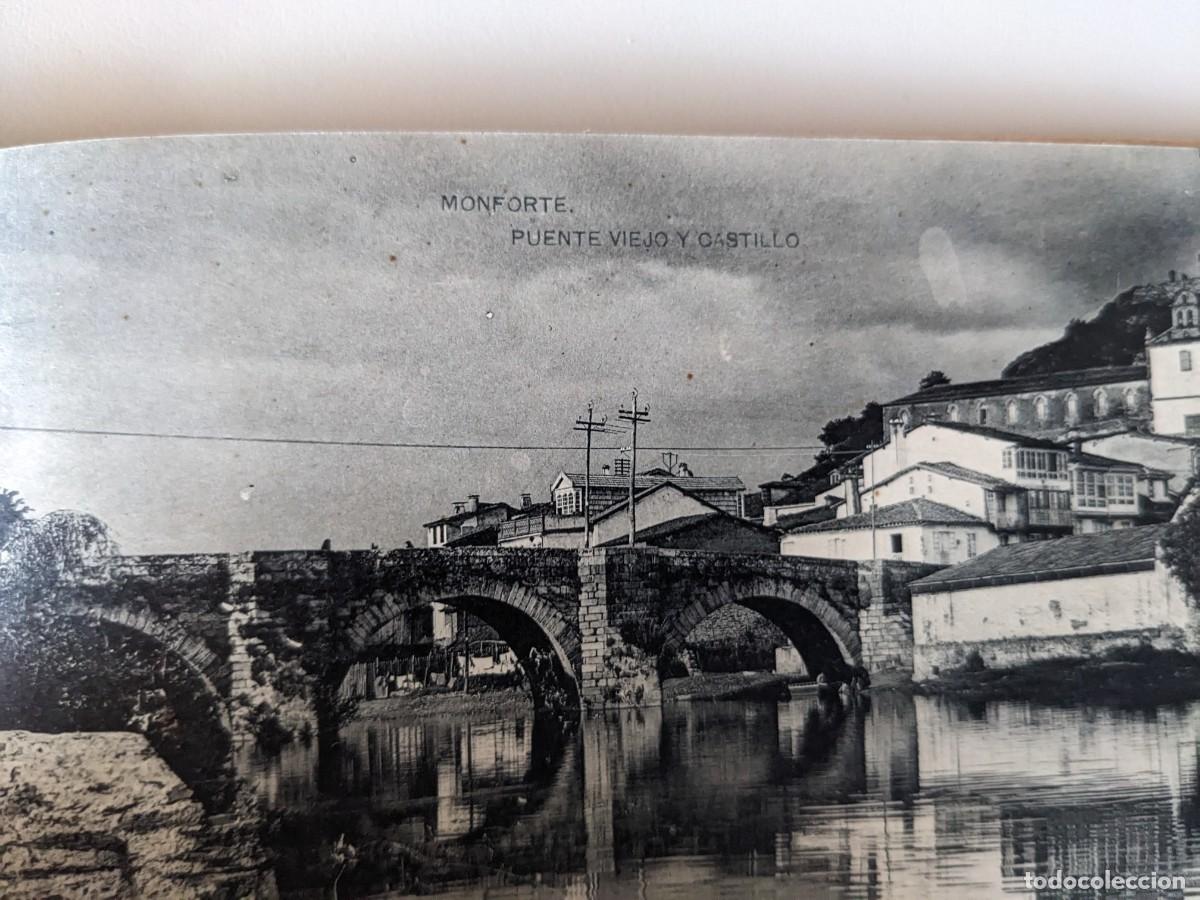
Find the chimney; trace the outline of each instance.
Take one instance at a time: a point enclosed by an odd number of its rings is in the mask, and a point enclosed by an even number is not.
[[[860,483],[857,471],[853,471],[846,474],[843,482],[844,488],[844,498],[846,506],[847,515],[856,515],[862,512],[860,493]]]
[[[479,495],[473,494],[468,496],[466,506],[466,512],[477,512],[479,504]]]
[[[1071,459],[1078,459],[1082,451],[1082,439],[1080,433],[1073,429],[1068,431],[1066,437],[1070,453]]]
[[[1176,270],[1172,269],[1168,272],[1169,282],[1174,283],[1176,280]]]
[[[465,503],[460,501],[453,504],[453,508],[454,514],[459,514],[463,512],[465,507]]]
[[[529,509],[532,505],[532,499],[530,493],[521,493],[521,509]]]

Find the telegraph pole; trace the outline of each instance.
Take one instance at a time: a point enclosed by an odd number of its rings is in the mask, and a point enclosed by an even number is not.
[[[637,441],[637,427],[639,423],[650,423],[648,405],[639,409],[637,402],[638,393],[635,388],[632,392],[632,403],[629,409],[620,408],[618,418],[632,423],[631,462],[629,476],[629,500],[628,507],[629,529],[628,543],[630,547],[634,546],[636,531],[635,492]]]
[[[578,417],[573,430],[586,432],[585,471],[584,497],[583,502],[585,526],[584,547],[590,547],[591,536],[590,531],[591,522],[590,515],[590,466],[592,434],[597,433],[605,434],[623,430],[616,426],[608,426],[606,417],[597,422],[593,418],[593,403],[589,401],[587,408],[588,413],[587,420]]]

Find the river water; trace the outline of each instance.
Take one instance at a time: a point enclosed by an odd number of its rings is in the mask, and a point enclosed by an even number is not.
[[[318,897],[337,871],[328,850],[342,833],[356,848],[358,863],[340,876],[338,896],[399,896],[416,891],[459,897],[697,898],[702,897],[1032,897],[1025,875],[1163,874],[1188,876],[1189,891],[1200,893],[1200,703],[1142,710],[1004,702],[980,704],[880,691],[850,707],[804,699],[787,702],[678,703],[659,709],[619,712],[564,728],[526,716],[460,721],[387,719],[356,723],[344,731],[341,755],[320,761],[314,748],[295,745],[273,760],[252,760],[253,781],[277,825],[273,842],[281,854],[278,879],[285,897]],[[1116,896],[1091,891],[1070,896]]]

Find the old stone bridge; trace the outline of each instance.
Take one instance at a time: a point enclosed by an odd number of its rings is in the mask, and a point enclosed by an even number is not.
[[[898,563],[860,563],[794,557],[637,548],[562,550],[480,548],[459,550],[281,551],[226,555],[122,556],[104,558],[66,573],[44,601],[60,612],[143,636],[156,647],[183,660],[219,703],[234,739],[247,735],[247,721],[265,706],[320,726],[323,707],[314,698],[333,695],[351,665],[380,647],[396,617],[413,608],[438,601],[470,612],[495,628],[526,665],[536,694],[553,686],[579,700],[584,709],[660,703],[660,668],[698,623],[720,607],[737,602],[762,614],[789,635],[811,672],[859,664],[871,671],[912,669],[911,607],[905,585],[932,567]]]

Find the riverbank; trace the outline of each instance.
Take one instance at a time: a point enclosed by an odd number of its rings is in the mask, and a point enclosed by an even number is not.
[[[967,700],[1029,700],[1052,705],[1069,705],[1081,702],[1126,706],[1149,706],[1200,699],[1200,657],[1175,651],[1157,651],[1147,647],[1113,651],[1100,657],[1048,660],[1010,668],[961,670],[946,672],[935,679],[914,684],[914,692],[925,695],[945,695]]]
[[[364,701],[359,705],[356,720],[368,720],[390,718],[398,715],[419,718],[488,716],[525,713],[532,714],[533,705],[528,695],[518,687],[471,693],[434,688],[388,698]]]
[[[664,681],[662,687],[663,702],[682,701],[753,700],[786,700],[790,697],[787,686],[788,682],[796,680],[798,676],[767,672],[739,672],[735,673],[703,673]]]

